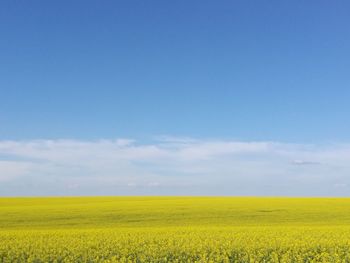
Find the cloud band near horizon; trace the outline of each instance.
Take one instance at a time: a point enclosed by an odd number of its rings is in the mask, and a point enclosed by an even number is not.
[[[350,144],[311,145],[271,142],[252,142],[169,137],[163,136],[150,143],[143,143],[130,139],[102,140],[91,141],[58,139],[50,140],[0,141],[0,196],[85,195],[219,195],[316,196],[347,196],[350,192]]]

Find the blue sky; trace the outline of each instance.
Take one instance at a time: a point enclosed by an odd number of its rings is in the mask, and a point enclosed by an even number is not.
[[[211,194],[284,195],[288,180],[302,174],[305,178],[293,183],[289,195],[306,195],[311,184],[320,183],[314,195],[347,195],[350,169],[347,163],[348,143],[350,139],[350,87],[349,71],[350,65],[350,22],[349,1],[105,1],[1,1],[0,6],[0,169],[1,176],[0,195],[44,194],[102,194],[113,179],[118,190],[108,189],[107,194]],[[108,166],[103,158],[93,167],[84,167],[84,162],[94,160],[97,152],[103,156],[104,151],[119,160],[107,171],[101,172],[102,167]],[[264,187],[257,177],[257,172],[250,170],[252,159],[261,163],[269,186]],[[121,152],[118,147],[127,147],[132,153],[124,164],[119,164]],[[71,149],[77,144],[90,155],[87,159]],[[145,157],[142,153],[150,148],[163,153]],[[76,165],[82,169],[72,168],[68,155],[77,156]],[[230,163],[239,161],[240,171],[230,170]],[[193,155],[184,161],[182,151],[191,151]],[[235,151],[236,143],[244,143],[243,151]],[[212,164],[203,170],[194,168],[206,163]],[[108,184],[100,178],[101,174],[108,175]],[[260,142],[268,145],[266,150],[260,151]],[[224,188],[242,183],[242,188]],[[144,185],[152,186],[148,192],[142,191]],[[104,141],[114,145],[112,153]],[[246,152],[252,143],[257,149]],[[278,173],[285,181],[275,180]],[[121,146],[115,141],[129,141]],[[319,179],[315,173],[323,175],[326,179]],[[57,152],[56,158],[50,155],[50,151]],[[334,171],[340,175],[334,180]],[[89,180],[81,174],[90,174]],[[187,168],[192,172],[186,177]],[[128,179],[137,174],[137,179]],[[220,167],[212,170],[220,162]]]

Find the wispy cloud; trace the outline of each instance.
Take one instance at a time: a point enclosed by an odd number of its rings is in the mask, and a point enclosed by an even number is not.
[[[272,142],[251,142],[220,140],[204,140],[161,136],[149,143],[142,143],[132,139],[100,140],[95,141],[61,140],[0,141],[0,195],[87,195],[104,194],[108,195],[147,194],[225,195],[349,195],[350,175],[350,146],[345,144],[331,145],[309,145]]]
[[[294,160],[293,159],[292,164],[297,165],[318,165],[322,163],[318,162],[305,160]]]

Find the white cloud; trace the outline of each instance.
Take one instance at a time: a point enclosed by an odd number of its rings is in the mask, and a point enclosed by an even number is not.
[[[83,195],[106,194],[110,195],[129,194],[191,194],[259,195],[346,195],[350,184],[350,145],[309,145],[268,142],[251,142],[216,140],[204,140],[163,136],[150,143],[142,143],[129,139],[87,141],[73,140],[0,141],[0,195]]]
[[[0,158],[0,182],[3,182],[15,179],[18,177],[25,176],[30,171],[33,166],[32,164],[28,162],[8,161],[2,161]]]

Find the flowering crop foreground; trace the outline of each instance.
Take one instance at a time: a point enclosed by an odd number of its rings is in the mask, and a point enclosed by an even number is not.
[[[156,197],[89,197],[85,198],[0,198],[0,262],[350,262],[350,199],[340,198],[262,198]]]

